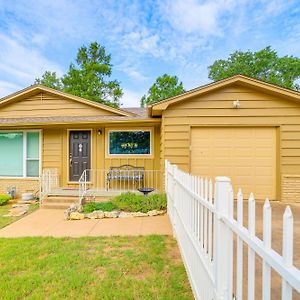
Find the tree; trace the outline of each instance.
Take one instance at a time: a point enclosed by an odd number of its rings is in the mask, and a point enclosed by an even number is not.
[[[89,47],[83,46],[79,48],[76,59],[76,63],[71,63],[68,72],[61,78],[57,78],[55,72],[45,72],[41,79],[36,79],[35,83],[40,83],[69,93],[114,107],[119,107],[119,102],[123,93],[120,84],[117,80],[109,80],[112,73],[111,56],[107,54],[105,48],[96,42],[92,42]]]
[[[212,65],[208,67],[209,71],[209,78],[216,81],[238,74],[240,74],[255,78],[290,89],[300,90],[300,86],[296,82],[300,77],[300,59],[293,56],[288,56],[278,57],[277,52],[269,46],[259,51],[255,52],[245,51],[247,52],[237,51],[231,54],[227,60],[220,59],[215,61]]]
[[[63,86],[60,78],[57,77],[56,72],[54,72],[46,71],[42,76],[42,78],[36,78],[35,81],[36,84],[41,84],[51,88],[59,90],[63,90]]]
[[[143,95],[140,101],[141,107],[144,107],[158,102],[167,98],[175,96],[185,92],[182,82],[179,82],[179,80],[177,76],[171,76],[167,74],[164,74],[156,79],[156,82],[151,86],[146,95]]]

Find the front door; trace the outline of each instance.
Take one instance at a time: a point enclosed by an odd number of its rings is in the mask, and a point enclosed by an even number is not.
[[[91,141],[90,136],[90,131],[70,131],[69,140],[69,181],[78,181],[82,173],[86,169],[90,169],[90,155],[91,151],[90,142]]]

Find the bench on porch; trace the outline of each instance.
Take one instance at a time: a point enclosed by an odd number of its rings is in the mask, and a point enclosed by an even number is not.
[[[144,167],[138,167],[127,164],[115,167],[110,167],[109,171],[106,176],[108,189],[110,189],[112,181],[119,181],[116,185],[120,187],[127,182],[127,183],[132,182],[135,188],[138,188],[138,183],[142,183],[142,187],[144,187],[144,181],[145,171]]]

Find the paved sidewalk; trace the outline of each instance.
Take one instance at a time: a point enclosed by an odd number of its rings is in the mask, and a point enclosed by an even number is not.
[[[164,235],[168,235],[172,234],[171,224],[167,215],[151,217],[125,218],[109,219],[99,219],[91,220],[87,219],[75,221],[68,221],[64,220],[64,210],[44,209],[38,209],[38,210],[0,230],[0,237],[14,237],[37,236],[68,237],[99,236],[109,236],[116,235],[120,236],[129,235],[133,236],[155,234]]]

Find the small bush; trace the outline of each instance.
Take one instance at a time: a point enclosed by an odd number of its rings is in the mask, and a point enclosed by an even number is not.
[[[84,213],[88,213],[92,212],[96,210],[109,211],[111,211],[118,208],[111,202],[91,202],[85,205],[84,204],[83,211]]]
[[[166,196],[165,194],[155,194],[146,196],[142,195],[138,195],[133,193],[128,192],[120,195],[113,198],[112,203],[121,210],[131,212],[142,212],[147,213],[148,211],[155,210],[162,210],[166,209],[167,205],[167,201]]]
[[[10,199],[11,201],[11,196],[9,195],[0,195],[0,206],[5,205]]]

